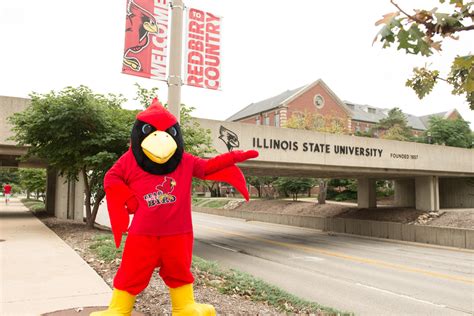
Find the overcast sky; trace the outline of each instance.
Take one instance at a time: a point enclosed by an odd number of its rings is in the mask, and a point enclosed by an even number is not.
[[[431,95],[420,101],[412,90],[404,86],[406,78],[410,76],[413,67],[431,63],[446,73],[454,56],[472,53],[474,49],[474,32],[462,34],[459,41],[448,40],[444,43],[443,52],[428,59],[399,52],[394,49],[382,49],[379,43],[372,46],[372,41],[379,28],[373,24],[385,13],[396,11],[388,0],[375,1],[361,0],[318,1],[314,0],[288,1],[267,0],[251,1],[184,0],[187,6],[205,10],[223,16],[222,37],[222,92],[182,86],[182,103],[196,107],[195,116],[216,119],[224,119],[251,103],[312,82],[320,78],[343,100],[385,108],[398,107],[409,114],[420,115],[445,111],[456,108],[467,121],[474,121],[474,112],[470,110],[463,97],[451,95],[450,87],[442,82],[436,86]],[[45,92],[83,84],[100,93],[122,93],[129,99],[126,108],[138,108],[133,84],[137,82],[146,87],[160,87],[159,99],[167,100],[167,87],[165,82],[146,79],[121,74],[125,19],[125,0],[89,0],[73,1],[35,0],[9,1],[1,0],[0,5],[0,79],[0,95],[25,97],[32,91]],[[417,1],[399,0],[398,3],[408,11],[417,6],[430,9],[439,3],[436,1]]]

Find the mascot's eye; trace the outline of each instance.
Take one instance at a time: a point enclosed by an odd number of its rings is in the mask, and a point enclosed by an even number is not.
[[[143,124],[142,130],[143,134],[147,135],[148,134],[153,130],[151,129],[153,129],[151,125],[147,124],[145,124],[144,126]]]
[[[171,127],[169,130],[170,135],[174,137],[177,135],[177,131],[175,127]]]

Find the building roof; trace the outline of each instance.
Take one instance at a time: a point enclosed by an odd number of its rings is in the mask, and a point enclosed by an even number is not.
[[[287,90],[273,97],[260,101],[256,103],[252,103],[225,120],[230,121],[235,121],[277,108],[280,106],[284,106],[292,100],[305,92],[310,88],[320,83],[336,100],[348,113],[352,120],[374,123],[378,123],[382,119],[387,117],[390,109],[386,108],[380,108],[368,105],[357,104],[349,101],[341,101],[321,79],[318,80],[310,84],[291,90]],[[407,124],[414,129],[421,130],[427,130],[429,123],[429,119],[434,116],[446,117],[456,109],[452,109],[454,110],[421,116],[417,116],[405,113],[404,113],[407,120]]]
[[[444,112],[436,113],[423,116],[420,116],[420,120],[422,121],[425,126],[427,126],[429,125],[429,121],[431,118],[432,117],[446,117],[449,112],[447,111]]]
[[[281,105],[284,101],[292,96],[305,87],[303,86],[292,90],[288,90],[276,96],[260,101],[256,103],[252,103],[238,112],[234,114],[230,117],[225,120],[230,121],[234,121],[263,112],[276,108]]]
[[[347,101],[344,101],[352,113],[352,120],[369,122],[374,123],[378,123],[382,119],[386,118],[390,109],[386,108],[379,108],[367,105],[362,105]],[[410,114],[404,113],[407,120],[407,125],[414,129],[423,130],[427,130],[427,125],[425,125],[421,118]]]
[[[371,106],[358,104],[351,102],[347,101],[343,101],[349,109],[352,114],[351,119],[368,122],[377,122],[386,117],[386,114],[390,109],[378,108]]]

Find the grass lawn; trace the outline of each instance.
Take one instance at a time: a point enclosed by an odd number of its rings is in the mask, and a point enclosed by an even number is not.
[[[24,198],[26,199],[21,199],[21,201],[28,209],[34,213],[45,212],[45,205],[43,201],[34,199],[28,199]]]
[[[231,199],[223,198],[195,198],[193,201],[193,205],[196,206],[214,208],[221,208],[227,204]]]

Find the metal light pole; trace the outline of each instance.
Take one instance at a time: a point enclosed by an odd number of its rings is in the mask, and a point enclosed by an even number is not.
[[[180,120],[181,89],[182,82],[181,73],[182,52],[183,18],[184,5],[182,0],[173,0],[171,7],[172,12],[171,17],[172,19],[171,24],[170,47],[169,69],[168,84],[168,109],[177,119],[179,123]]]

